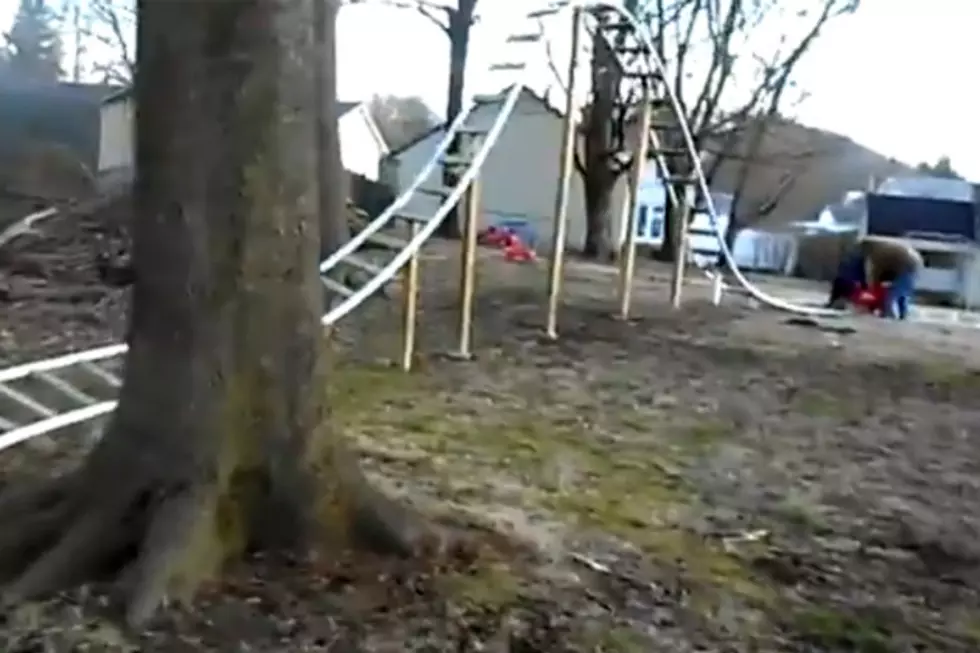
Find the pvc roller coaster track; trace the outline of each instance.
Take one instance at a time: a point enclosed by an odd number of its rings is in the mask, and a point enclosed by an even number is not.
[[[644,25],[616,0],[583,0],[540,5],[526,13],[524,22],[506,37],[504,50],[515,57],[492,64],[489,70],[514,74],[511,86],[491,106],[497,107],[492,122],[486,129],[467,126],[474,102],[449,124],[430,158],[395,202],[319,265],[325,287],[336,297],[321,320],[324,325],[333,325],[359,307],[398,273],[432,236],[473,183],[501,135],[527,82],[528,51],[517,57],[520,50],[544,40],[542,19],[578,10],[590,18],[586,28],[610,38],[625,75],[642,79],[660,94],[655,99],[674,113],[673,127],[679,132],[690,173],[685,183],[690,184],[703,201],[729,270],[746,292],[765,305],[799,314],[822,315],[828,312],[792,304],[768,295],[756,287],[740,272],[718,227],[719,222],[698,153],[675,90],[665,81],[671,78]],[[114,411],[127,345],[115,344],[0,369],[0,451],[37,436],[89,422],[95,422]],[[413,215],[403,210],[419,194],[437,195],[442,200],[432,215]],[[655,125],[650,134],[653,145],[650,152],[664,179],[672,179]],[[345,269],[368,274],[367,280],[355,289],[337,280]],[[452,166],[459,181],[452,187],[441,187],[441,181],[427,186],[426,182],[440,179],[444,166]],[[391,258],[379,265],[361,253],[367,249],[384,249]],[[49,210],[41,217],[29,216],[11,229],[30,233],[32,223],[52,215]],[[407,240],[391,235],[390,226],[410,224],[412,234]],[[467,156],[447,154],[454,140],[468,141]],[[677,192],[668,184],[669,193]]]

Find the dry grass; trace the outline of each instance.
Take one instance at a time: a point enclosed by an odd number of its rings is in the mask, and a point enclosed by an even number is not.
[[[401,569],[285,569],[257,560],[188,612],[174,611],[152,630],[130,640],[144,651],[225,651],[246,645],[257,651],[348,650],[619,652],[722,650],[779,652],[890,653],[912,650],[975,652],[979,642],[980,589],[975,512],[980,464],[972,428],[980,409],[975,398],[978,354],[942,355],[919,334],[870,322],[842,344],[783,323],[781,316],[734,306],[716,309],[700,302],[694,289],[683,312],[668,311],[660,281],[640,283],[637,320],[625,323],[609,319],[611,279],[570,270],[569,301],[561,316],[562,337],[555,345],[540,342],[541,270],[483,262],[474,362],[458,363],[433,355],[454,340],[454,269],[450,262],[427,261],[421,351],[416,372],[406,375],[377,361],[398,351],[396,303],[380,301],[340,331],[338,359],[330,390],[335,422],[356,445],[373,480],[438,518],[465,527],[485,546],[473,564]],[[68,601],[39,607],[2,633],[9,643],[44,630],[48,641],[68,641],[66,633],[108,632],[84,599],[82,611]],[[53,462],[28,446],[16,454],[21,462]]]

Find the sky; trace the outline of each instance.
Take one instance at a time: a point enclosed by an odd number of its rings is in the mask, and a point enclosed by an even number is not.
[[[841,133],[868,147],[908,163],[935,162],[941,155],[951,156],[954,168],[974,180],[980,180],[980,98],[974,81],[960,71],[967,69],[969,52],[974,49],[976,0],[863,0],[859,11],[830,25],[801,64],[795,79],[808,98],[793,110],[793,116],[805,124]],[[440,115],[445,105],[448,40],[438,27],[417,12],[370,0],[365,4],[342,8],[338,26],[339,69],[338,92],[341,100],[366,99],[376,94],[419,96]],[[503,43],[508,31],[519,29],[523,0],[495,0],[473,30],[466,93],[491,93],[513,82],[512,73],[488,72],[489,63],[513,54]],[[538,49],[520,52],[532,62],[528,74],[528,85],[538,91],[558,88],[541,46],[526,46]],[[563,68],[568,51],[568,30],[555,22],[547,25],[554,56]],[[0,30],[9,26],[17,2],[0,2]]]
[[[863,0],[858,12],[831,25],[798,68],[797,81],[809,96],[795,111],[795,117],[806,124],[838,132],[886,155],[913,164],[949,155],[955,168],[972,179],[980,180],[980,96],[977,82],[966,77],[968,54],[976,48],[976,0]],[[374,93],[417,94],[441,113],[444,105],[448,42],[435,25],[409,11],[395,8],[361,6],[345,8],[340,20],[340,93],[348,98],[367,97]],[[515,25],[515,11],[495,10],[476,29],[468,75],[468,92],[480,93],[495,90],[502,82],[485,70],[492,57],[500,52],[506,30]],[[550,84],[553,77],[537,60],[538,91]]]

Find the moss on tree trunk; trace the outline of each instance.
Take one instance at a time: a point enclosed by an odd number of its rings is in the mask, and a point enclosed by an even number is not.
[[[333,74],[317,78],[316,0],[199,0],[193,3],[142,0],[139,4],[139,64],[136,82],[138,177],[135,196],[134,260],[136,272],[126,372],[118,409],[105,435],[80,470],[69,477],[0,497],[0,566],[6,600],[20,600],[94,579],[117,581],[130,623],[140,623],[164,600],[191,597],[200,583],[220,573],[224,564],[251,549],[287,547],[327,555],[348,547],[368,547],[381,552],[410,554],[425,534],[413,515],[371,488],[329,422],[326,402],[320,282],[317,272],[320,205],[341,206],[329,191],[343,192],[342,179],[321,177],[317,143],[336,143],[336,134],[323,136],[314,113],[316,92],[336,95]],[[334,38],[334,23],[330,18],[325,38]]]

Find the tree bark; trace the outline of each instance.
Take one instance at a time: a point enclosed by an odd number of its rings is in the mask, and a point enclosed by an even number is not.
[[[585,182],[586,208],[586,235],[583,252],[585,257],[597,260],[606,261],[611,260],[614,256],[610,230],[612,223],[612,212],[614,208],[613,196],[617,177],[606,167],[595,167],[586,178]]]
[[[116,581],[128,621],[138,625],[164,601],[191,597],[201,582],[219,575],[224,564],[250,550],[286,548],[328,556],[352,546],[409,556],[429,534],[416,516],[371,488],[328,419],[324,388],[327,379],[318,274],[320,184],[328,184],[325,197],[335,208],[338,179],[321,177],[317,157],[315,0],[198,0],[192,3],[139,0],[139,61],[135,83],[137,167],[134,263],[136,269],[126,371],[119,406],[106,433],[79,471],[45,486],[0,496],[0,551],[0,572],[6,600],[22,600],[95,579]],[[333,40],[335,23],[328,18],[325,35]]]
[[[693,221],[694,212],[685,213],[683,206],[675,206],[671,199],[671,194],[667,193],[665,198],[664,227],[664,241],[661,248],[653,250],[652,255],[654,259],[666,262],[672,262],[676,260],[680,244],[679,240],[681,228],[680,220],[686,215]],[[687,155],[674,155],[666,157],[666,163],[671,175],[677,178],[690,179],[693,174],[693,163]],[[673,150],[683,149],[685,141],[675,126],[661,130],[660,139],[664,147]],[[673,183],[674,194],[680,202],[684,202],[688,192],[686,183],[678,181]]]
[[[477,0],[459,0],[457,8],[447,8],[448,22],[446,29],[450,44],[449,71],[447,93],[446,124],[451,123],[462,110],[463,95],[465,83],[465,71],[468,55],[470,31],[474,17]],[[457,239],[462,235],[458,209],[454,208],[439,227],[437,234],[444,238]],[[454,187],[458,181],[458,176],[447,170],[443,172],[443,184],[447,187]],[[459,139],[454,139],[447,151],[448,155],[457,155],[460,150]]]
[[[657,249],[653,249],[651,253],[653,259],[664,262],[671,262],[675,261],[678,253],[681,221],[683,214],[683,207],[675,206],[668,193],[665,198],[664,225],[664,238],[662,246]],[[674,184],[674,190],[679,199],[684,198],[685,189],[684,185]]]
[[[316,47],[321,54],[314,59],[317,74],[316,109],[315,115],[317,122],[317,160],[320,180],[331,180],[331,183],[319,183],[320,239],[319,260],[325,259],[348,241],[352,232],[346,217],[347,199],[350,195],[350,177],[344,168],[341,160],[336,95],[337,48],[332,34],[341,2],[337,0],[325,0],[315,4],[314,28]]]
[[[615,131],[623,126],[626,120],[617,121],[615,111],[622,79],[614,51],[599,29],[593,38],[593,57],[591,68],[592,101],[584,122],[584,186],[586,210],[586,230],[583,254],[589,258],[608,260],[613,256],[610,230],[612,222],[613,198],[617,179],[625,167],[619,159],[620,151],[623,144]]]

